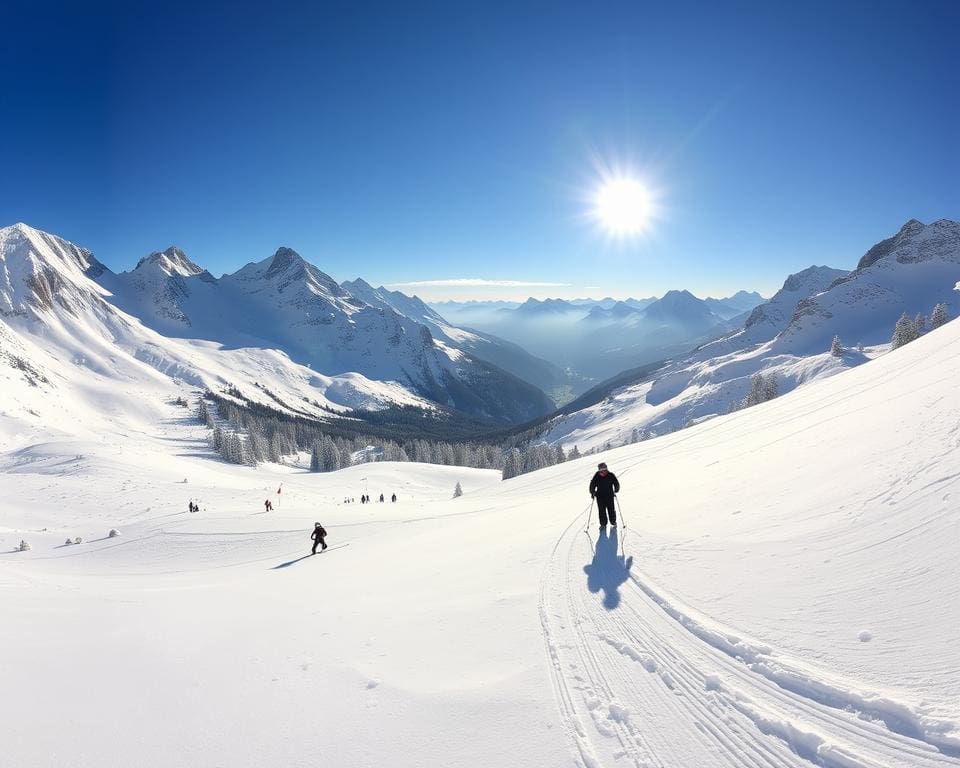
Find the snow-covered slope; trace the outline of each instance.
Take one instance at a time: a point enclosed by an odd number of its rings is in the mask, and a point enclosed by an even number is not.
[[[159,370],[196,383],[204,377],[183,374],[196,365],[197,349],[204,349],[209,362],[200,368],[227,370],[238,363],[238,351],[244,359],[290,356],[295,379],[318,382],[323,389],[333,376],[351,384],[337,389],[350,395],[340,398],[355,407],[436,403],[502,422],[525,421],[549,412],[554,405],[541,390],[459,348],[436,341],[427,326],[388,308],[369,306],[289,249],[281,248],[272,257],[217,280],[175,247],[149,255],[130,272],[115,274],[99,263],[89,251],[20,223],[0,230],[0,310],[5,318],[20,318],[19,332],[54,335],[60,345],[83,357],[88,350],[109,348],[119,338],[129,351]],[[59,327],[67,314],[75,319],[82,313],[89,320],[73,331]],[[315,385],[307,385],[292,400],[313,400]],[[257,376],[257,372],[241,367],[232,379]],[[144,335],[141,323],[157,333]],[[211,355],[223,346],[224,355]],[[106,374],[111,362],[99,369]]]
[[[382,286],[376,289],[365,281],[359,278],[341,284],[343,288],[369,305],[393,311],[429,328],[434,338],[455,350],[459,350],[489,363],[550,394],[556,393],[563,388],[577,384],[574,379],[555,365],[532,355],[519,346],[491,334],[466,328],[456,327],[416,296],[409,296],[398,291],[391,291]]]
[[[375,410],[396,404],[431,409],[434,405],[396,383],[372,381],[356,373],[329,377],[293,362],[278,350],[241,347],[225,349],[213,342],[165,338],[109,303],[107,290],[91,278],[101,278],[108,284],[113,276],[86,250],[21,224],[0,230],[0,378],[5,396],[0,411],[0,440],[6,446],[28,442],[37,430],[60,428],[98,434],[104,414],[127,414],[130,420],[120,430],[139,429],[151,422],[164,402],[203,389],[218,391],[234,387],[250,400],[319,419],[354,408]],[[154,279],[162,266],[158,261],[141,264],[138,278]],[[188,278],[174,270],[169,286]],[[163,304],[152,304],[162,312]]]
[[[114,439],[48,438],[0,455],[4,508],[0,537],[0,588],[5,632],[0,632],[0,740],[9,765],[49,768],[68,766],[305,765],[447,768],[454,766],[729,768],[944,768],[960,764],[960,516],[960,459],[954,394],[960,370],[960,323],[952,322],[898,351],[765,404],[603,456],[622,481],[620,531],[598,535],[585,492],[595,456],[501,482],[491,472],[409,464],[369,464],[322,476],[272,464],[255,469],[213,462],[202,448],[203,432],[168,405],[136,432],[112,428],[120,417],[105,410],[101,422]],[[308,534],[317,519],[329,530],[330,551],[310,558]],[[397,504],[343,504],[364,491],[399,495]],[[264,497],[276,499],[276,512],[262,514]],[[23,538],[33,546],[27,553],[9,551]],[[185,512],[190,499],[200,502],[200,513]],[[458,481],[465,495],[450,499]]]
[[[675,359],[649,378],[616,390],[601,402],[556,420],[545,437],[548,441],[591,448],[669,432],[740,406],[750,389],[752,375],[761,373],[776,380],[780,393],[859,364],[886,351],[896,320],[903,312],[929,314],[937,303],[945,303],[952,318],[960,314],[960,295],[954,288],[960,278],[960,224],[943,220],[926,226],[911,220],[897,234],[869,250],[854,273],[814,266],[788,277],[783,287],[767,302],[754,309],[743,328],[727,334]],[[829,353],[833,337],[839,336],[846,349],[839,358]]]
[[[846,344],[880,344],[890,340],[896,320],[904,312],[929,316],[936,304],[945,302],[952,317],[960,313],[960,295],[953,289],[960,278],[960,222],[941,220],[925,225],[916,220],[909,220],[896,235],[877,244],[866,253],[853,273],[835,283],[827,290],[801,303],[774,346],[777,353],[803,354],[828,348],[833,335],[839,335]]]

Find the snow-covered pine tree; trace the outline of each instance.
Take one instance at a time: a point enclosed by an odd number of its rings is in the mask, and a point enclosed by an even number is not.
[[[218,426],[214,430],[211,440],[213,449],[218,452],[222,453],[225,441],[225,435],[223,429]]]
[[[581,455],[577,446],[578,445],[574,445],[574,446],[571,450],[568,455],[568,460],[578,459]]]
[[[777,380],[775,375],[771,373],[765,377],[763,392],[763,398],[765,402],[776,398],[779,394],[779,389]]]
[[[832,356],[837,357],[843,357],[844,350],[839,335],[835,335],[832,342],[830,352]]]
[[[553,449],[554,453],[554,464],[562,463],[566,461],[566,456],[562,444],[558,443]]]
[[[311,450],[310,471],[313,472],[321,472],[321,467],[320,446],[319,442],[315,442]]]
[[[502,471],[502,479],[504,480],[513,478],[520,474],[522,470],[522,458],[519,450],[512,448],[506,454]]]
[[[457,498],[463,495],[463,491],[459,480],[456,484],[453,495],[453,498]]]
[[[276,463],[280,463],[284,452],[282,439],[280,433],[275,429],[270,436],[269,441],[269,461]]]
[[[905,311],[898,320],[896,324],[891,342],[891,349],[896,349],[918,338],[919,334],[914,320]]]
[[[743,403],[744,407],[750,407],[763,402],[764,378],[763,374],[758,372],[752,376],[750,389]]]
[[[321,464],[323,471],[328,472],[335,471],[341,468],[342,464],[342,456],[339,449],[333,439],[328,436],[324,436],[321,445]]]
[[[925,315],[922,313],[918,313],[914,319],[914,323],[917,330],[918,336],[924,334],[926,331],[926,327],[927,321]]]
[[[751,379],[751,388],[747,396],[743,402],[743,407],[750,407],[754,405],[774,399],[779,395],[776,377],[772,374],[766,375],[762,373],[758,372]]]
[[[948,322],[949,318],[948,310],[946,304],[941,302],[934,307],[931,319],[931,328],[936,329]]]

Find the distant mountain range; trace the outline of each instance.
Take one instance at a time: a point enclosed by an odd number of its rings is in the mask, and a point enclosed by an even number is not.
[[[853,367],[887,351],[896,321],[903,314],[929,316],[936,304],[946,304],[950,318],[960,315],[960,222],[942,219],[927,225],[911,219],[894,235],[869,249],[853,272],[815,265],[788,277],[780,290],[769,300],[753,308],[744,324],[653,371],[641,371],[631,380],[624,376],[568,405],[551,422],[545,439],[582,449],[629,441],[638,435],[660,435],[723,413],[740,405],[750,388],[752,377],[759,372],[775,380],[780,393]],[[839,356],[830,354],[831,342],[837,335],[845,351]]]
[[[600,381],[624,370],[685,351],[704,341],[742,325],[751,309],[764,300],[759,294],[742,291],[728,298],[700,300],[688,291],[673,290],[658,298],[615,300],[611,298],[599,300],[529,299],[516,307],[474,302],[441,304],[445,315],[461,326],[479,329],[509,340],[565,369],[578,373],[587,381]]]
[[[0,229],[0,318],[5,326],[4,350],[42,373],[45,358],[71,359],[106,376],[132,381],[153,379],[157,373],[216,389],[243,387],[245,395],[257,400],[260,386],[278,387],[262,368],[278,365],[286,394],[270,396],[288,408],[317,415],[326,408],[380,408],[392,405],[447,408],[500,423],[521,422],[549,412],[554,404],[540,389],[474,354],[468,347],[482,347],[506,360],[551,372],[550,366],[491,336],[480,340],[466,334],[462,347],[450,325],[445,340],[434,339],[432,329],[443,321],[417,300],[392,294],[370,305],[288,248],[280,248],[271,256],[216,279],[175,247],[151,254],[129,271],[114,274],[86,250],[54,236],[20,224]],[[31,345],[47,353],[23,356]],[[358,282],[353,288],[375,300]]]

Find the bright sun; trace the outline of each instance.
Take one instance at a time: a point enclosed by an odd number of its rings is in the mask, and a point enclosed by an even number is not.
[[[603,227],[611,234],[618,237],[627,237],[639,234],[644,230],[650,220],[652,212],[652,204],[650,192],[637,180],[627,177],[606,180],[596,194],[594,215]]]

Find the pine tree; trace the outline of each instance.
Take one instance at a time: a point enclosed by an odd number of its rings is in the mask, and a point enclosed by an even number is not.
[[[568,456],[568,460],[572,460],[577,459],[581,457],[581,455],[577,446],[578,445],[574,445]]]
[[[915,318],[914,321],[918,336],[924,334],[926,331],[926,316],[922,313],[918,313]]]
[[[456,484],[453,495],[453,498],[457,498],[463,495],[462,487],[459,481]]]
[[[779,389],[778,382],[774,374],[770,374],[766,378],[764,390],[764,400],[767,401],[774,399],[779,395]]]
[[[837,334],[833,339],[830,351],[832,356],[837,357],[843,357],[844,350],[839,336]]]
[[[935,306],[931,317],[931,328],[936,329],[942,326],[949,320],[949,316],[946,304],[941,302]]]
[[[197,419],[202,424],[208,424],[211,418],[207,404],[205,400],[202,397],[199,401],[197,411]]]
[[[745,407],[750,407],[763,402],[764,376],[760,373],[755,373],[751,379],[751,387],[749,392],[743,403]]]
[[[765,375],[759,372],[751,378],[751,389],[747,396],[743,402],[743,407],[750,407],[757,404],[771,400],[777,397],[779,393],[778,384],[776,378],[773,374]]]
[[[502,473],[502,479],[505,480],[515,477],[521,473],[522,469],[522,458],[519,450],[513,448],[508,451],[505,458]]]
[[[919,334],[914,321],[905,311],[898,320],[895,327],[891,343],[891,349],[896,349],[918,338]]]
[[[315,442],[311,451],[310,472],[321,472],[320,446],[318,442]]]

